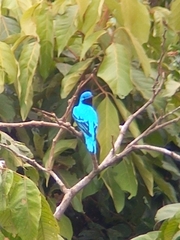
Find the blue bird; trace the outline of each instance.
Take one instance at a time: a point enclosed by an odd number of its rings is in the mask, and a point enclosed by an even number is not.
[[[79,128],[82,132],[84,136],[86,146],[89,152],[93,154],[96,154],[97,150],[96,136],[98,124],[98,117],[96,112],[94,108],[91,106],[92,102],[92,98],[93,96],[91,92],[89,91],[85,91],[80,96],[78,105],[73,108],[72,115]]]

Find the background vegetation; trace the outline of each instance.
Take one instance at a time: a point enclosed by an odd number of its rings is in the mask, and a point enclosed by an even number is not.
[[[180,47],[179,43],[180,21],[180,0],[169,1],[157,0],[146,1],[134,0],[58,0],[51,1],[38,0],[2,0],[0,4],[0,126],[0,153],[2,158],[0,172],[0,239],[21,240],[35,240],[78,239],[83,240],[102,239],[123,240],[128,239],[177,240],[180,235],[179,228],[180,218],[179,191],[180,187],[179,154],[180,140],[179,136],[180,68]],[[72,122],[71,111],[80,93],[90,89],[94,95],[94,105],[99,115],[98,142],[98,169],[93,169],[92,159]]]

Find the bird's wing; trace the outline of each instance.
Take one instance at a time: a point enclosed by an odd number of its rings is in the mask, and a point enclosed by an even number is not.
[[[91,134],[89,130],[89,125],[88,121],[87,116],[82,110],[81,108],[80,110],[80,106],[75,106],[77,107],[74,107],[72,115],[78,126],[83,133],[89,135],[87,136],[91,136]]]

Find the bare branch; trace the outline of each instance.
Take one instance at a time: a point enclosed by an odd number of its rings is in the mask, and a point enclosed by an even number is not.
[[[49,171],[38,163],[37,163],[35,159],[32,159],[26,156],[25,156],[22,154],[15,152],[12,148],[11,149],[8,145],[0,143],[0,146],[8,150],[9,151],[10,151],[18,157],[22,159],[25,162],[29,163],[29,164],[37,167],[38,169],[48,173],[53,177],[59,186],[63,193],[66,193],[68,190],[65,186],[64,184],[56,174],[56,173],[51,170]]]

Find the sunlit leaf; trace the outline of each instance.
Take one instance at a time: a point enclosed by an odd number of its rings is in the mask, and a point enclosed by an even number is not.
[[[13,172],[9,170],[6,170],[2,172],[0,186],[0,203],[1,201],[0,207],[0,211],[2,211],[6,210],[8,203],[7,199],[8,201],[7,195],[8,195],[10,190],[12,186],[13,180]]]
[[[4,84],[5,82],[9,83],[13,83],[16,80],[17,76],[17,72],[18,70],[15,58],[10,48],[6,43],[0,42],[0,94],[4,89]]]
[[[76,1],[78,5],[79,11],[79,15],[82,22],[84,14],[87,9],[87,8],[91,2],[90,0],[85,0],[87,1],[81,0],[76,0]]]
[[[16,86],[16,91],[17,91],[20,103],[22,120],[25,120],[27,116],[32,105],[33,91],[32,84],[35,71],[36,70],[39,56],[40,47],[38,42],[34,42],[24,45],[24,46],[20,56],[19,61],[20,72],[19,81],[17,81]]]
[[[117,111],[115,107],[111,101],[108,97],[105,97],[98,106],[97,110],[99,119],[99,124],[97,137],[100,145],[100,163],[104,159],[112,147],[112,142],[115,141],[119,133],[119,121]]]
[[[160,231],[152,231],[154,232],[149,232],[146,234],[141,235],[137,237],[130,239],[133,240],[157,240],[160,233]]]
[[[177,214],[179,211],[180,213],[180,203],[172,203],[174,204],[169,204],[164,206],[157,211],[155,218],[155,220],[159,222],[174,217],[176,213]]]
[[[57,15],[54,24],[55,22],[55,32],[57,44],[58,50],[58,55],[60,55],[63,50],[67,45],[69,40],[73,34],[77,31],[76,22],[77,15],[78,9],[77,5],[73,5],[75,6],[69,6],[64,14],[61,14]]]
[[[36,238],[38,233],[39,219],[40,221],[41,211],[41,198],[40,193],[38,189],[34,183],[29,179],[25,177],[22,178],[20,175],[14,173],[14,176],[13,185],[9,194],[9,207],[12,213],[12,218],[17,229],[18,233],[18,234],[22,239],[27,240],[31,240]]]
[[[39,222],[39,226],[37,239],[40,240],[58,240],[59,228],[58,224],[56,220],[53,216],[53,214],[48,203],[43,195],[41,195],[41,203],[42,207],[41,212],[41,216]]]
[[[98,0],[100,1],[95,0],[91,0],[91,2],[88,7],[85,13],[83,26],[82,27],[82,31],[86,37],[90,35],[93,31],[97,22],[99,21],[101,14],[104,0]]]
[[[180,0],[174,0],[176,1],[172,1],[171,8],[170,20],[170,24],[171,28],[173,26],[176,31],[180,31]]]
[[[129,94],[129,93],[132,89],[131,77],[130,72],[130,63],[126,50],[123,45],[112,43],[106,50],[106,54],[102,62],[98,71],[98,77],[102,78],[109,86],[113,92],[115,94],[122,98]]]
[[[87,37],[85,37],[82,47],[82,51],[81,54],[80,59],[83,59],[86,53],[91,46],[95,43],[96,43],[97,39],[105,33],[107,33],[103,30],[93,33]]]
[[[147,7],[138,0],[133,0],[135,1],[129,0],[125,0],[121,1],[121,13],[123,17],[124,25],[131,33],[132,35],[136,37],[141,44],[147,42],[149,37],[150,25],[151,25],[149,11],[148,13]],[[132,41],[135,41],[135,37],[134,40]]]
[[[3,3],[3,8],[6,8],[13,12],[13,17],[17,18],[19,20],[21,17],[23,12],[32,6],[32,4],[30,0],[25,0],[27,1],[21,0],[12,0],[14,1],[8,0],[4,0]]]
[[[53,49],[54,40],[53,37],[54,30],[53,29],[53,22],[51,14],[47,5],[46,4],[41,7],[43,8],[38,8],[35,13],[36,15],[36,23],[37,33],[40,39],[40,53],[39,70],[41,75],[44,79],[47,78],[48,75],[52,65]]]
[[[176,81],[173,80],[171,75],[170,77],[169,75],[169,77],[165,83],[165,88],[163,92],[162,91],[162,96],[165,97],[172,97],[180,87],[180,83]]]
[[[73,65],[69,72],[68,73],[63,79],[61,83],[61,96],[62,98],[66,98],[67,96],[72,90],[79,80],[82,74],[88,67],[91,63],[93,59],[89,58],[91,59],[84,60],[86,61],[79,62]]]

